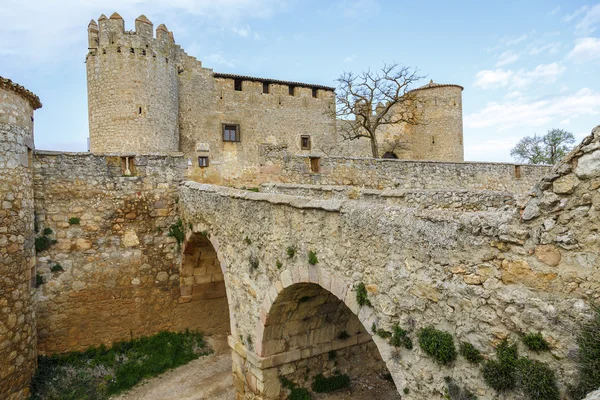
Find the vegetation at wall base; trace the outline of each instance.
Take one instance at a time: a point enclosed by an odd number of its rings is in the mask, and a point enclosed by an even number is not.
[[[285,377],[280,376],[279,379],[281,383],[282,387],[283,387],[291,391],[288,396],[288,400],[311,400],[312,398],[311,394],[307,389],[300,387],[294,382]]]
[[[479,350],[470,343],[466,342],[461,342],[459,346],[459,353],[472,364],[476,364],[480,363],[484,359]]]
[[[100,400],[129,389],[144,379],[149,378],[210,353],[205,344],[202,333],[190,332],[175,333],[163,331],[155,335],[122,342],[114,343],[112,347],[92,347],[84,351],[38,357],[38,368],[31,384],[31,400],[74,400],[79,399]]]
[[[581,326],[581,329],[577,337],[577,341],[579,348],[577,355],[576,362],[579,375],[576,383],[568,387],[568,391],[572,399],[577,400],[584,398],[589,391],[597,390],[600,386],[600,306],[592,305],[595,314],[593,319],[587,323]]]
[[[328,393],[346,387],[350,386],[350,377],[345,374],[334,375],[330,377],[326,378],[321,373],[315,376],[311,387],[313,391],[317,393]]]
[[[431,326],[429,327],[423,328],[419,331],[418,338],[420,347],[424,352],[432,357],[441,364],[447,364],[455,360],[457,355],[456,349],[454,345],[453,339],[451,334],[447,332],[435,329],[435,328]]]

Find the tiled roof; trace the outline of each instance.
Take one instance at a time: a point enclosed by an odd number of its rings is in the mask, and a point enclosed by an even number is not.
[[[240,79],[243,80],[260,82],[267,83],[272,83],[286,85],[297,86],[311,88],[326,90],[331,91],[335,91],[335,88],[321,85],[304,83],[291,81],[286,81],[274,79],[262,78],[234,74],[220,73],[213,73],[214,78]]]
[[[14,91],[29,101],[34,110],[42,107],[42,103],[40,101],[39,97],[33,93],[22,86],[17,84],[13,82],[9,79],[0,76],[0,87],[10,90]]]
[[[465,88],[461,86],[456,84],[444,84],[434,83],[432,79],[428,84],[422,86],[411,90],[411,92],[413,91],[429,89],[433,88],[446,87],[457,87],[461,89],[462,91]]]

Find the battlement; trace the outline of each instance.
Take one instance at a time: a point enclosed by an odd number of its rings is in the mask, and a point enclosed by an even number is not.
[[[92,55],[96,55],[98,49],[105,51],[109,47],[115,47],[122,52],[138,52],[143,55],[156,55],[157,52],[164,53],[168,53],[181,48],[175,42],[173,32],[168,30],[164,24],[160,24],[156,29],[156,35],[154,35],[153,23],[144,15],[140,15],[135,21],[135,31],[125,31],[125,23],[123,19],[119,14],[115,12],[108,19],[103,13],[98,20],[97,24],[95,20],[91,20],[88,26],[88,47]]]

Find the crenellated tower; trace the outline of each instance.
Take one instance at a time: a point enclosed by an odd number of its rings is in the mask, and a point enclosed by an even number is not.
[[[90,151],[96,153],[148,153],[179,151],[178,106],[178,59],[181,49],[174,42],[173,34],[162,24],[157,28],[155,37],[152,23],[143,14],[135,20],[135,31],[125,31],[124,21],[119,14],[115,13],[109,18],[103,15],[99,19],[97,24],[93,19],[88,26],[88,42],[89,50],[86,58],[87,72]]]

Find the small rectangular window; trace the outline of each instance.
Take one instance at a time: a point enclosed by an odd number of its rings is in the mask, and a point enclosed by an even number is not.
[[[263,82],[263,94],[269,94],[269,83],[265,82]]]
[[[222,125],[223,133],[223,141],[228,142],[240,142],[240,127],[239,125],[229,124],[224,124]]]
[[[312,173],[319,173],[320,169],[320,158],[318,157],[311,157],[310,160],[310,168]]]
[[[312,90],[312,96],[313,98],[317,98],[318,96],[318,89],[314,88]]]
[[[304,150],[310,150],[311,148],[311,141],[310,136],[306,135],[302,135],[301,138],[301,149]]]
[[[199,156],[198,159],[198,166],[203,168],[209,166],[209,163],[208,156]]]
[[[519,165],[514,165],[514,176],[516,179],[520,179],[521,177],[521,166]]]
[[[234,82],[234,89],[237,91],[242,91],[242,80],[240,79],[235,79]]]
[[[132,156],[124,156],[126,157],[121,157],[121,165],[122,175],[125,176],[135,176],[136,174],[135,166],[134,161],[134,157]]]
[[[294,96],[295,94],[295,87],[290,85],[289,88],[289,94],[290,96]]]

